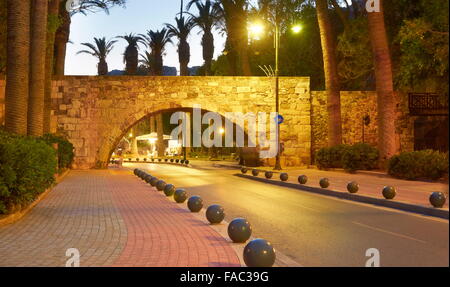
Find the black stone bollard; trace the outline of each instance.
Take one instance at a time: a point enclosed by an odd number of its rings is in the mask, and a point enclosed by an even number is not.
[[[245,174],[249,171],[248,170],[246,167],[242,167],[241,169],[241,173],[244,174]]]
[[[157,160],[160,162],[162,162],[162,159],[160,158]]]
[[[184,203],[186,201],[187,197],[187,192],[183,189],[179,189],[175,191],[174,196],[174,200],[178,203]]]
[[[353,193],[357,193],[359,190],[359,185],[358,183],[353,181],[354,182],[349,182],[347,186],[347,188],[348,192]]]
[[[164,188],[164,192],[167,197],[169,197],[173,195],[175,191],[175,186],[171,184],[167,184]]]
[[[286,181],[287,181],[289,177],[287,173],[281,173],[280,176],[280,180],[285,182]]]
[[[328,188],[330,185],[330,183],[328,178],[322,178],[319,183],[322,188]]]
[[[136,158],[136,161],[139,162],[140,160],[140,158]]]
[[[185,162],[185,160],[183,159],[179,162],[182,164],[186,163]]]
[[[252,175],[254,176],[258,176],[259,175],[259,171],[255,169],[252,170]]]
[[[390,200],[395,198],[397,191],[396,193],[396,188],[391,186],[385,186],[383,189],[382,193],[385,198]]]
[[[445,204],[447,199],[444,193],[440,192],[434,192],[430,195],[429,199],[430,203],[436,208],[442,208]]]
[[[191,197],[190,197],[187,204],[190,211],[193,212],[197,213],[198,212],[202,209],[203,205],[203,200],[198,196],[193,196]]]
[[[298,178],[298,182],[303,185],[307,183],[308,179],[309,178],[305,175],[300,175]]]
[[[159,180],[158,178],[154,177],[150,180],[150,182],[151,186],[155,187]]]
[[[245,264],[249,267],[271,267],[274,265],[276,257],[275,251],[271,244],[267,241],[263,239],[254,239],[245,246],[243,254]]]
[[[159,180],[156,184],[156,187],[158,191],[163,191],[166,185],[166,184],[163,180]]]
[[[155,162],[155,159],[153,158],[150,160],[153,162]]]
[[[143,180],[147,182],[147,183],[151,180],[152,176],[150,174],[146,174],[143,178]]]
[[[138,169],[134,169],[133,173],[135,174],[133,175],[137,175]]]
[[[189,160],[186,160],[185,163],[187,166],[189,164]]]
[[[242,218],[236,218],[229,223],[228,228],[228,234],[231,240],[236,243],[243,243],[247,241],[250,237],[252,233],[252,229],[250,224],[246,219]]]
[[[269,171],[266,171],[265,174],[266,179],[271,179],[273,176],[273,172]]]
[[[176,159],[175,162],[178,163],[181,161],[178,159]]]
[[[207,208],[206,215],[207,220],[212,224],[218,224],[222,222],[225,217],[224,208],[219,205],[212,205]]]
[[[147,177],[145,181],[149,184],[151,184],[151,181],[154,177],[150,175],[151,176]]]

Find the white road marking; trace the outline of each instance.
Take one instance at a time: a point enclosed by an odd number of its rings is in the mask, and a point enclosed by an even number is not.
[[[419,242],[423,244],[426,244],[426,242],[422,240],[417,239],[409,236],[393,232],[378,228],[374,227],[364,224],[358,222],[352,221],[353,224],[357,225],[370,229],[384,233],[399,237],[415,241]]]

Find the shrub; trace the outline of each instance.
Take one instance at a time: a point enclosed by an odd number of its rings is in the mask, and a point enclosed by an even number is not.
[[[422,150],[424,151],[406,152],[402,153],[391,158],[388,163],[388,173],[392,176],[411,180],[420,178],[431,179],[435,180],[444,177],[448,172],[448,153],[443,153],[431,150]]]
[[[349,145],[345,145],[341,144],[343,145],[338,145],[333,147],[329,147],[320,149],[316,154],[316,165],[317,165],[319,169],[338,168],[342,168],[343,166],[342,161],[342,157],[346,150],[347,150],[351,147]]]
[[[41,139],[10,134],[0,130],[0,214],[7,213],[26,205],[33,201],[37,196],[51,186],[54,181],[54,177],[57,165],[56,158],[56,151]]]
[[[50,145],[51,146],[56,143],[58,144],[58,168],[60,173],[63,169],[69,168],[73,161],[74,155],[74,151],[73,153],[74,148],[72,144],[68,140],[63,137],[51,134],[47,134],[42,137],[44,141]]]
[[[371,170],[377,167],[378,160],[379,156],[379,153],[377,149],[367,144],[363,143],[358,143],[346,149],[342,157],[342,164],[344,169],[349,172],[354,172],[358,170]]]

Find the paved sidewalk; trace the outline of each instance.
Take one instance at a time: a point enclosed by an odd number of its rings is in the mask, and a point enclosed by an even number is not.
[[[288,168],[282,171],[289,174],[289,178],[288,182],[297,183],[298,176],[305,175],[309,178],[306,186],[315,187],[320,187],[319,182],[321,178],[325,177],[329,178],[331,184],[328,189],[344,192],[347,192],[347,184],[351,181],[355,181],[359,183],[360,188],[358,194],[366,195],[383,199],[382,192],[383,187],[389,185],[397,188],[397,196],[394,200],[423,206],[432,207],[429,201],[429,197],[431,193],[437,191],[445,193],[448,198],[449,187],[448,183],[437,182],[417,181],[404,180],[393,178],[386,174],[379,172],[361,172],[354,174],[347,173],[342,171],[326,171],[315,169]],[[222,168],[232,168],[237,169],[241,167],[235,163],[220,161],[216,162],[212,162],[198,161],[203,166],[208,166]],[[274,170],[270,167],[258,167],[257,170]],[[443,209],[449,210],[448,199]],[[279,174],[274,174],[274,179],[279,179]],[[191,161],[192,166],[199,164],[195,161]],[[258,177],[265,177],[262,171]],[[248,173],[251,176],[251,167]]]
[[[99,171],[72,171],[51,193],[20,221],[0,228],[0,266],[65,266],[67,260],[66,249],[77,248],[80,252],[80,266],[140,266],[201,267],[240,266],[238,256],[227,241],[222,236],[209,226],[195,217],[137,178],[127,169],[112,169]]]

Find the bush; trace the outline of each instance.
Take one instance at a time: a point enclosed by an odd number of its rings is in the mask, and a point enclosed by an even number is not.
[[[68,140],[63,137],[51,134],[47,134],[42,137],[44,141],[50,145],[51,146],[56,143],[58,144],[58,168],[60,173],[63,169],[71,168],[70,167],[73,161],[74,155],[74,148],[72,144]]]
[[[325,148],[320,149],[316,154],[316,165],[317,165],[319,169],[338,168],[343,168],[342,159],[343,154],[351,147],[349,145],[345,145],[341,144],[343,145],[338,145],[333,147]]]
[[[349,172],[354,172],[358,170],[371,170],[377,167],[378,160],[379,156],[379,153],[377,149],[367,144],[362,143],[358,143],[346,149],[342,157],[342,164],[344,169]]]
[[[406,152],[402,153],[391,158],[388,163],[388,173],[392,176],[411,180],[420,178],[437,180],[448,174],[448,153],[443,153],[431,150],[422,150],[424,151]]]
[[[54,182],[57,164],[56,159],[56,151],[41,139],[10,134],[0,129],[0,214],[3,214],[15,211],[35,200],[37,196],[46,190]]]

